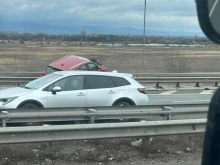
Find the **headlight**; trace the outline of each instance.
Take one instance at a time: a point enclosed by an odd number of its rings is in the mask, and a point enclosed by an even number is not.
[[[3,105],[5,105],[11,102],[17,98],[19,97],[11,97],[9,98],[4,98],[0,99],[0,102],[3,102]]]

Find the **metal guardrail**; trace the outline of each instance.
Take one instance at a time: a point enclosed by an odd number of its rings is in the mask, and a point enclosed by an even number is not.
[[[220,77],[220,72],[196,72],[192,73],[134,73],[132,74],[136,77]]]
[[[0,85],[16,85],[18,86],[23,85],[39,77],[0,77]]]
[[[181,120],[159,121],[138,122],[118,123],[111,123],[93,124],[71,125],[46,126],[17,127],[10,127],[0,128],[0,144],[24,143],[35,142],[45,142],[60,141],[71,140],[94,139],[117,138],[127,137],[125,138],[132,137],[136,137],[165,135],[182,134],[197,133],[201,133],[205,131],[206,119],[194,119],[190,120]]]
[[[156,83],[156,87],[157,87],[161,86],[158,84],[163,83],[176,83],[176,87],[180,87],[180,83],[196,83],[196,87],[200,87],[200,83],[214,83],[214,87],[218,87],[218,83],[220,82],[220,77],[135,77],[136,80],[143,84]],[[12,85],[16,84],[18,86],[25,84],[39,77],[0,77],[0,85]]]
[[[134,75],[134,77],[220,77],[220,72],[197,72],[193,73],[130,73]],[[1,72],[0,75],[0,77],[39,77],[41,74],[41,72]]]
[[[176,83],[176,87],[180,87],[180,83],[196,83],[196,87],[199,87],[200,85],[200,83],[214,83],[214,86],[217,87],[218,87],[218,83],[220,82],[220,77],[135,77],[135,79],[139,81],[139,82],[144,84],[147,83],[156,83],[156,87],[157,87],[161,86],[158,84],[163,83]]]
[[[32,122],[30,123],[39,122],[44,122],[67,121],[88,121],[89,123],[93,123],[99,120],[110,120],[114,119],[124,121],[128,119],[132,119],[152,121],[170,120],[189,119],[196,119],[207,118],[208,104],[193,104],[189,105],[183,104],[177,105],[166,105],[162,106],[158,105],[138,106],[126,107],[106,107],[84,108],[62,108],[40,109],[11,109],[5,110],[0,113],[0,121],[5,128],[7,123],[21,123]]]
[[[42,74],[39,72],[1,72],[0,75],[0,77],[38,77]]]
[[[161,83],[176,83],[176,87],[180,87],[180,83],[195,83],[197,88],[198,87],[199,87],[201,82],[202,83],[213,83],[215,87],[218,87],[218,85],[220,81],[220,73],[154,73],[134,73],[134,78],[143,84],[156,84],[156,87],[159,88]],[[15,85],[15,84],[19,86],[28,83],[28,82],[37,78],[41,75],[37,72],[23,73],[19,73],[13,72],[15,73],[0,73],[0,85]]]

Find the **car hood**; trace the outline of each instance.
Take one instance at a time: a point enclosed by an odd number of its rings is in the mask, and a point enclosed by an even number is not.
[[[31,92],[33,92],[33,90],[27,89],[20,87],[11,87],[13,88],[8,88],[0,90],[0,98],[5,98],[12,97],[21,96],[27,94]]]

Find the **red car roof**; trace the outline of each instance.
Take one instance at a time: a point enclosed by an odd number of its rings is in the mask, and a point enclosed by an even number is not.
[[[69,70],[75,66],[83,63],[85,64],[90,61],[88,59],[77,56],[71,55],[67,55],[69,56],[65,56],[55,61],[48,66],[50,66],[54,68],[56,68],[62,70]]]

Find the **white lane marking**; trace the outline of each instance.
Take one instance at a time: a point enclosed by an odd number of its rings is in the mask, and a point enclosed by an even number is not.
[[[188,102],[209,102],[211,100],[192,100],[188,101],[171,101],[173,102],[177,102],[175,103],[181,102],[179,103]]]
[[[160,95],[169,95],[176,92],[177,91],[167,91],[160,93]]]
[[[170,96],[180,96],[193,95],[200,95],[200,93],[184,93],[182,94],[173,94]],[[159,94],[148,94],[148,96],[157,96],[161,94]],[[209,94],[212,95],[213,95],[213,93]]]
[[[199,94],[213,94],[211,93],[215,90],[204,90]]]

